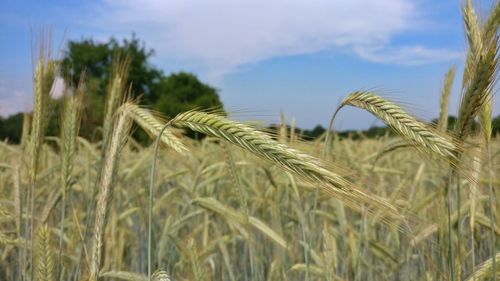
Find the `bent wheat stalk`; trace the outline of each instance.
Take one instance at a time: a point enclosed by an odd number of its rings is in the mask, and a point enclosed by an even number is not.
[[[473,281],[486,280],[484,279],[491,280],[495,280],[491,278],[493,278],[493,274],[492,267],[495,265],[497,266],[500,260],[500,252],[498,252],[491,258],[480,264],[475,272],[474,272],[465,280],[468,281]],[[496,264],[494,264],[495,260]]]
[[[184,153],[188,150],[183,143],[169,130],[165,130],[161,135],[159,134],[164,126],[151,112],[146,109],[142,108],[135,104],[131,103],[127,103],[128,111],[128,115],[142,128],[151,135],[155,137],[160,136],[160,140],[166,145],[171,148],[180,153]]]
[[[279,143],[266,134],[246,125],[229,120],[221,116],[215,114],[196,111],[190,111],[180,114],[170,121],[173,125],[187,127],[193,130],[217,137],[225,140],[275,164],[309,182],[319,184],[322,191],[347,203],[354,204],[366,204],[376,209],[383,210],[389,214],[401,218],[398,209],[385,200],[369,195],[358,189],[350,182],[343,177],[327,169],[326,164],[319,160],[309,155],[288,147],[287,145]]]
[[[425,151],[432,156],[436,155],[447,160],[454,159],[457,146],[450,137],[433,129],[409,114],[396,104],[370,92],[357,91],[345,98],[332,117],[333,120],[340,109],[348,105],[360,108],[368,111],[381,120],[387,125],[394,129],[401,136],[421,150]]]

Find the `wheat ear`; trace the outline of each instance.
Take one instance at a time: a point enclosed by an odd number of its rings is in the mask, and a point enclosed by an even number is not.
[[[342,107],[349,105],[360,108],[368,111],[381,120],[397,132],[401,136],[412,144],[426,152],[432,156],[436,155],[446,159],[454,158],[457,147],[450,137],[433,129],[429,126],[419,121],[414,117],[409,114],[396,104],[370,92],[355,92],[347,96],[334,113],[334,117]]]
[[[452,66],[447,72],[445,76],[444,83],[440,98],[440,115],[438,125],[439,130],[443,132],[447,131],[448,123],[448,109],[449,99],[454,78],[456,70],[456,66]]]
[[[64,96],[64,100],[61,127],[61,163],[60,186],[61,190],[56,198],[62,197],[60,228],[61,235],[59,240],[58,265],[57,273],[59,277],[62,269],[62,259],[63,243],[64,223],[66,211],[67,194],[71,186],[71,178],[73,170],[73,159],[76,152],[76,139],[78,135],[80,124],[80,117],[83,106],[83,75],[75,94],[74,95],[69,88]]]
[[[498,36],[493,36],[493,38],[486,38],[481,34],[478,21],[472,19],[473,10],[469,0],[464,10],[464,21],[466,24],[466,31],[469,44],[469,49],[464,74],[463,91],[456,123],[455,132],[458,137],[463,141],[471,132],[474,119],[478,114],[483,103],[487,100],[489,92],[495,81],[498,68]],[[498,31],[498,22],[494,29]]]
[[[465,32],[467,38],[468,46],[468,50],[465,63],[463,76],[462,83],[462,87],[465,87],[469,83],[472,78],[474,69],[474,63],[478,61],[481,51],[482,47],[481,32],[478,19],[472,5],[471,0],[467,0],[465,5],[462,10]]]
[[[109,147],[104,160],[103,173],[97,186],[98,190],[96,210],[94,225],[92,247],[92,251],[90,269],[90,275],[89,279],[93,281],[97,280],[100,268],[101,254],[103,242],[103,237],[106,223],[105,222],[109,203],[112,193],[113,184],[118,162],[119,153],[124,144],[127,139],[131,121],[127,114],[129,108],[125,105],[118,110],[118,114],[116,124],[111,135]]]
[[[31,276],[33,276],[33,266],[34,262],[33,257],[33,248],[35,241],[34,231],[35,225],[34,215],[35,213],[35,182],[38,168],[39,152],[44,139],[45,131],[47,125],[48,109],[50,98],[50,92],[55,73],[55,63],[49,60],[46,64],[43,55],[43,48],[41,48],[40,55],[35,72],[33,86],[33,117],[30,136],[30,155],[31,159],[30,164],[30,207],[30,241],[31,245],[30,250],[30,262]]]
[[[146,109],[142,108],[137,105],[133,103],[128,103],[129,110],[128,113],[131,118],[142,128],[147,132],[156,138],[159,136],[161,131],[165,124],[161,123],[151,112]],[[161,134],[160,139],[162,143],[175,150],[180,153],[184,153],[188,150],[182,142],[181,142],[179,138],[175,136],[171,130],[167,129]]]
[[[187,127],[193,130],[217,137],[225,140],[273,163],[274,163],[307,181],[318,184],[325,193],[338,198],[350,204],[354,203],[359,204],[365,203],[375,208],[384,210],[393,215],[400,217],[398,210],[392,205],[384,200],[369,195],[356,188],[347,180],[343,177],[327,169],[325,163],[311,156],[288,147],[275,141],[268,135],[243,124],[231,121],[221,116],[209,113],[194,111],[189,111],[178,115],[171,120],[172,124],[179,126]]]
[[[54,266],[52,254],[52,250],[50,244],[50,233],[48,227],[45,225],[43,225],[38,228],[37,233],[36,263],[36,280],[45,281],[53,281],[55,276],[54,275]]]
[[[490,11],[488,18],[484,24],[483,23],[482,32],[483,40],[486,42],[490,42],[496,35],[497,34],[500,23],[500,1],[496,1],[495,5]]]
[[[170,277],[167,273],[166,271],[162,270],[158,270],[154,272],[152,277],[153,279],[153,281],[171,281]]]
[[[494,264],[494,260],[497,264],[500,260],[500,251],[490,258],[479,265],[476,271],[471,274],[466,280],[467,281],[476,281],[488,279],[489,280],[495,280],[489,278],[493,278],[492,269],[492,268]]]
[[[130,61],[128,57],[122,58],[120,55],[116,54],[114,58],[111,74],[110,80],[108,85],[107,92],[105,108],[105,116],[103,126],[103,145],[106,146],[111,133],[112,121],[118,107],[124,96],[125,85]]]

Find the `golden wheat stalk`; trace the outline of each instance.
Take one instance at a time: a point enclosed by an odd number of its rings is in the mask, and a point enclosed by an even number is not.
[[[242,214],[216,200],[215,198],[210,197],[208,198],[197,198],[193,200],[193,203],[197,204],[220,215],[224,217],[229,221],[233,221],[243,225],[247,224],[251,226],[260,232],[281,247],[286,249],[287,243],[285,239],[283,238],[262,221],[257,218],[248,215],[248,213]]]
[[[500,1],[496,1],[495,5],[490,11],[488,18],[484,24],[481,30],[483,39],[486,42],[492,42],[490,41],[494,39],[497,34],[500,23]]]
[[[196,240],[193,238],[189,238],[187,246],[187,250],[191,264],[191,267],[193,276],[193,280],[197,281],[201,281],[204,280],[205,276],[205,272],[202,265],[200,262],[198,253]]]
[[[490,142],[492,134],[493,129],[492,126],[492,96],[491,92],[488,92],[483,104],[482,105],[479,112],[478,117],[479,124],[481,128],[482,134],[486,144]]]
[[[76,152],[76,140],[79,132],[81,111],[83,107],[83,91],[80,85],[75,94],[68,92],[64,97],[64,102],[61,126],[61,141],[62,145],[61,150],[61,185],[63,196],[64,198],[70,185],[71,175],[73,168],[73,159]]]
[[[35,227],[35,220],[34,216],[35,212],[36,191],[35,184],[37,174],[40,150],[43,142],[48,119],[49,112],[48,108],[50,100],[50,93],[55,76],[56,66],[55,62],[50,60],[50,56],[44,57],[43,48],[41,48],[35,71],[33,86],[33,116],[30,137],[30,184],[30,204],[26,206],[29,207],[30,212],[29,225],[30,229],[29,233],[30,239],[30,259],[31,269],[30,275],[33,276],[33,267],[34,261],[33,250],[35,242],[35,235],[34,231]],[[48,62],[45,61],[47,58]]]
[[[453,159],[457,150],[457,146],[451,138],[445,134],[437,131],[413,117],[396,104],[370,92],[363,92],[361,91],[352,93],[345,98],[335,112],[334,118],[341,108],[348,105],[360,108],[368,111],[381,120],[397,132],[401,136],[415,146],[415,147],[427,152],[431,157],[436,155],[445,159]]]
[[[100,277],[113,278],[129,281],[148,281],[148,278],[146,276],[135,273],[122,271],[110,271],[108,272],[104,272],[99,275]],[[153,273],[152,278],[153,281],[171,281],[170,277],[165,271],[161,270],[158,270]]]
[[[31,114],[26,112],[23,115],[23,121],[21,137],[21,141],[20,141],[22,150],[25,150],[28,144],[30,139],[29,138],[31,122]]]
[[[132,281],[148,281],[148,279],[146,276],[131,272],[119,271],[107,271],[109,272],[104,272],[99,274],[99,277],[106,278],[112,278],[121,280]]]
[[[54,266],[52,254],[52,250],[50,244],[50,233],[47,225],[43,225],[38,228],[37,233],[37,237],[36,260],[36,270],[35,274],[36,278],[33,280],[47,281],[51,281],[55,280],[54,271]]]
[[[455,65],[448,70],[448,71],[445,76],[444,84],[443,87],[440,98],[440,115],[438,125],[439,130],[443,132],[447,131],[448,123],[448,110],[449,98],[450,96],[456,69]]]
[[[193,130],[217,137],[223,139],[275,164],[307,181],[318,184],[323,191],[328,194],[351,204],[360,204],[365,203],[374,208],[386,211],[389,214],[400,217],[397,208],[384,200],[365,193],[355,188],[353,184],[343,177],[329,170],[325,163],[307,154],[300,152],[285,145],[277,142],[268,135],[243,124],[232,121],[218,115],[214,114],[196,111],[189,111],[178,115],[170,121],[175,125],[187,127]]]
[[[477,20],[474,15],[474,11],[469,0],[464,10],[464,21],[466,24],[466,30],[469,46],[466,64],[464,72],[463,91],[462,97],[460,103],[455,130],[456,135],[463,141],[472,131],[472,125],[481,108],[488,98],[488,94],[494,84],[497,77],[498,63],[498,35],[486,35],[493,38],[488,38],[483,34],[481,34],[481,29]],[[487,33],[491,29],[498,31],[498,20],[492,20],[492,24],[488,22]]]
[[[462,83],[462,87],[465,87],[470,81],[474,73],[474,65],[478,60],[481,53],[482,48],[481,31],[479,26],[479,22],[471,2],[471,0],[467,0],[465,5],[462,10],[463,18],[468,45],[468,50],[465,63],[463,76]]]
[[[152,277],[153,281],[171,281],[170,277],[167,273],[166,271],[162,270],[158,269],[160,270],[158,270],[154,272]]]
[[[133,103],[127,103],[128,111],[128,115],[142,128],[147,132],[153,136],[157,138],[165,124],[159,121],[151,112],[146,109],[142,108],[137,105]],[[161,142],[164,144],[180,153],[184,154],[188,150],[184,144],[180,140],[171,130],[167,128],[168,129],[164,130],[160,138]]]
[[[106,146],[111,133],[112,121],[117,109],[124,97],[125,86],[128,72],[129,66],[130,61],[128,57],[123,58],[118,54],[116,54],[112,66],[111,75],[108,86],[106,100],[105,109],[105,113],[103,127],[103,145]]]
[[[96,281],[100,270],[101,255],[103,243],[103,239],[106,223],[106,216],[110,199],[112,194],[112,190],[117,167],[118,163],[119,153],[128,137],[131,121],[127,114],[129,109],[127,105],[124,105],[118,110],[118,114],[116,124],[111,135],[110,142],[104,161],[102,176],[97,186],[98,190],[96,210],[94,224],[90,270],[90,281]]]
[[[500,252],[497,252],[496,254],[489,259],[480,264],[476,270],[466,279],[464,280],[469,281],[473,281],[488,280],[492,280],[493,274],[492,275],[493,270],[492,269],[495,261],[497,266],[499,265],[500,261]]]

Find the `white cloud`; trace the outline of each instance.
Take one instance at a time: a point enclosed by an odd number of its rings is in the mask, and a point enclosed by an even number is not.
[[[381,63],[403,65],[411,66],[414,65],[419,65],[431,63],[461,59],[464,57],[464,52],[452,51],[444,49],[432,49],[422,46],[385,47],[379,46],[381,47],[372,46],[374,47],[359,47],[355,48],[355,52],[362,58],[372,62]]]
[[[8,116],[24,110],[31,110],[32,106],[31,93],[31,82],[29,76],[27,79],[15,77],[0,77],[0,116]]]
[[[392,63],[402,57],[420,63],[442,60],[440,53],[444,51],[408,46],[400,49],[380,47],[390,45],[391,38],[400,33],[412,29],[419,20],[417,7],[412,0],[338,0],[334,1],[318,0],[301,1],[297,0],[244,0],[240,1],[228,0],[197,1],[193,0],[146,0],[142,1],[130,0],[103,0],[94,7],[91,17],[83,18],[82,23],[93,22],[93,28],[102,34],[127,35],[134,32],[156,50],[157,56],[161,59],[181,61],[185,65],[201,68],[211,75],[221,75],[235,70],[243,66],[279,56],[307,54],[333,48],[353,49],[361,57],[372,61]]]
[[[0,100],[0,116],[8,116],[17,113],[22,110],[24,105],[24,110],[30,110],[31,106],[28,101],[29,95],[22,91],[15,90],[7,97],[3,98],[3,96]]]

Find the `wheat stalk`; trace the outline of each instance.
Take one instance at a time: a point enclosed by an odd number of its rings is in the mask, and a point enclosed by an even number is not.
[[[493,278],[493,271],[492,269],[494,265],[494,262],[496,262],[498,266],[498,264],[500,260],[500,252],[499,252],[495,254],[491,257],[491,258],[485,261],[478,266],[477,270],[472,273],[467,279],[464,280],[469,281],[475,281],[484,280],[488,278],[488,280],[495,280],[489,278]]]
[[[62,145],[61,150],[61,176],[60,181],[63,198],[65,197],[70,185],[72,171],[73,169],[73,160],[76,150],[76,140],[78,135],[80,124],[80,116],[83,105],[83,91],[80,85],[75,94],[70,91],[64,96],[64,103],[61,127],[61,141]]]
[[[438,156],[445,159],[453,159],[457,150],[457,146],[450,137],[437,131],[416,119],[405,111],[399,106],[394,103],[374,94],[370,92],[354,92],[346,97],[334,113],[334,118],[341,108],[348,105],[367,110],[386,124],[392,128],[400,135],[416,147],[426,151],[431,156]]]
[[[112,120],[120,103],[124,97],[124,90],[128,72],[130,60],[127,56],[123,60],[120,55],[116,54],[114,59],[107,91],[106,101],[105,108],[105,113],[103,127],[103,145],[106,146],[111,133]]]
[[[463,73],[462,86],[465,87],[469,83],[472,78],[474,74],[474,65],[478,60],[481,53],[482,45],[481,32],[478,19],[472,5],[471,0],[467,0],[466,4],[462,10],[464,24],[465,26],[465,33],[467,38],[468,44],[468,50]]]
[[[52,254],[52,250],[50,244],[50,233],[47,225],[43,225],[38,228],[37,235],[37,242],[36,261],[37,265],[36,278],[33,280],[47,281],[51,281],[55,280],[54,271],[54,266]]]
[[[462,141],[470,134],[474,120],[483,104],[488,98],[488,93],[495,81],[498,68],[498,36],[493,36],[493,38],[486,38],[482,33],[469,0],[464,10],[464,20],[466,27],[466,32],[469,44],[469,51],[467,57],[466,66],[464,71],[463,88],[463,92],[458,113],[455,133]],[[492,23],[493,27],[488,27],[490,29],[498,30],[498,21],[494,21],[496,25]]]
[[[55,74],[55,62],[49,60],[46,64],[43,55],[43,48],[41,48],[40,54],[35,72],[33,84],[33,116],[30,137],[30,187],[31,185],[30,192],[31,200],[29,208],[30,210],[30,232],[29,232],[31,244],[30,253],[31,276],[33,276],[33,266],[34,262],[33,257],[33,248],[35,241],[34,231],[35,225],[34,215],[35,213],[35,189],[36,191],[35,184],[38,167],[39,153],[43,140],[47,123],[48,111],[48,107],[50,99],[50,92]]]
[[[494,8],[491,9],[488,18],[484,24],[481,30],[484,42],[490,42],[497,34],[500,23],[500,2],[496,1]]]
[[[99,274],[100,277],[114,278],[122,280],[131,281],[147,281],[148,279],[147,277],[136,273],[121,271],[107,271],[109,272],[104,272]]]
[[[231,121],[221,116],[209,113],[194,111],[189,111],[178,115],[171,120],[172,124],[179,126],[189,127],[190,129],[223,139],[275,164],[289,171],[305,180],[319,185],[323,191],[346,202],[362,204],[360,203],[365,203],[373,207],[384,210],[393,215],[400,217],[398,210],[389,203],[382,199],[371,196],[357,189],[347,180],[341,176],[327,169],[326,165],[318,159],[279,143],[274,140],[268,135],[243,124]]]
[[[119,154],[120,151],[128,137],[128,133],[131,121],[127,114],[129,109],[127,105],[123,105],[118,111],[117,121],[110,139],[109,149],[104,160],[103,171],[100,181],[97,186],[98,190],[96,210],[94,225],[90,271],[90,275],[89,280],[93,281],[97,280],[100,267],[101,255],[105,225],[106,216],[110,199],[112,194],[112,190],[118,162]]]
[[[167,273],[166,271],[160,269],[154,272],[152,277],[153,279],[153,281],[171,281],[170,277]]]
[[[193,280],[197,281],[201,281],[204,279],[205,273],[199,259],[196,240],[193,238],[189,238],[187,246],[187,250],[191,264],[191,267],[193,275]]]
[[[165,124],[163,124],[149,111],[133,103],[126,103],[129,108],[128,114],[137,124],[147,132],[156,138],[160,133]],[[186,146],[174,134],[170,129],[167,129],[161,134],[160,139],[162,143],[175,150],[180,153],[184,154],[187,150]]]
[[[438,124],[438,128],[443,132],[447,131],[448,123],[448,107],[449,99],[454,78],[456,70],[456,66],[452,66],[448,71],[445,76],[444,85],[441,93],[440,100],[440,115]]]

